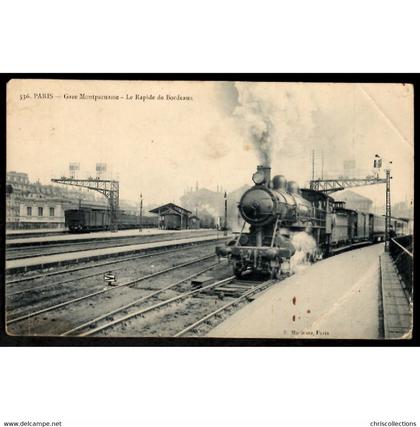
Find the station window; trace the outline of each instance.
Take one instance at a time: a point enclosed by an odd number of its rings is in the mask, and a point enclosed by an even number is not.
[[[53,217],[55,216],[54,207],[50,207],[49,210],[49,214],[52,218]]]
[[[38,207],[38,216],[43,216],[43,207]]]
[[[27,207],[27,216],[32,216],[32,207]]]

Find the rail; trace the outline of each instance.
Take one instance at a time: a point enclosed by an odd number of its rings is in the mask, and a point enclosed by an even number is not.
[[[52,305],[42,309],[24,314],[6,321],[7,325],[31,318],[39,315],[48,312],[88,299],[95,296],[104,294],[124,287],[128,287],[136,284],[142,281],[156,277],[175,270],[181,268],[202,262],[203,261],[210,259],[216,256],[215,254],[204,256],[181,264],[177,264],[171,267],[143,276],[136,278],[125,283],[122,283],[110,288],[105,288],[89,293],[85,295],[62,302],[58,304]]]
[[[413,255],[411,251],[413,242],[413,238],[410,234],[410,236],[403,236],[395,238],[390,238],[389,252],[391,257],[403,283],[404,287],[407,292],[411,301],[412,297],[413,291]]]
[[[258,292],[271,285],[276,282],[274,280],[270,280],[265,282],[258,286],[251,288],[251,289],[232,301],[224,305],[218,309],[210,313],[204,317],[174,335],[174,337],[180,337],[188,332],[192,331],[198,326],[227,309],[238,304],[242,300],[248,297],[257,292]]]

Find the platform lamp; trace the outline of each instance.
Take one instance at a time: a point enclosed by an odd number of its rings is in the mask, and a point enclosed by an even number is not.
[[[143,203],[142,194],[140,194],[140,201],[139,218],[139,232],[142,232],[142,217]]]
[[[385,252],[389,252],[390,231],[391,217],[391,203],[390,180],[392,179],[391,172],[391,167],[392,161],[388,161],[385,169],[386,193],[386,202],[385,225]],[[379,178],[379,172],[382,166],[383,159],[377,154],[375,154],[374,168],[378,169],[377,176]]]

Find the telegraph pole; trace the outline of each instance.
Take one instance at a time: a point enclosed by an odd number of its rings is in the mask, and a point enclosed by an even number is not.
[[[386,171],[385,169],[386,175],[386,212],[385,233],[385,252],[389,252],[390,231],[391,213],[391,204],[390,183],[390,179],[392,178],[390,175],[390,167],[387,167]]]
[[[391,174],[391,167],[392,161],[389,161],[387,166],[385,170],[386,178],[385,176],[386,192],[386,201],[385,224],[385,252],[389,252],[390,231],[391,219],[391,197],[390,180],[392,179]],[[375,155],[374,167],[380,171],[380,169],[382,166],[382,158],[377,154]],[[379,171],[378,174],[379,177]]]
[[[227,232],[227,194],[225,191],[224,196],[224,234],[226,237],[228,233]]]
[[[139,219],[139,232],[142,232],[142,217],[143,203],[142,194],[140,194],[140,202]]]

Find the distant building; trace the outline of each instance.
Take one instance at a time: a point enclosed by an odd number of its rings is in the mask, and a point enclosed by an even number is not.
[[[402,217],[412,219],[414,218],[414,211],[413,207],[412,202],[410,203],[407,201],[403,201],[401,202],[396,203],[392,206],[391,213],[392,211],[392,216],[398,217]]]
[[[14,188],[18,189],[22,189],[27,185],[29,185],[29,179],[28,174],[19,172],[11,171],[12,172],[7,172],[7,178],[6,178],[9,184],[11,184]]]
[[[223,214],[224,206],[224,199],[223,194],[204,188],[200,188],[198,191],[185,193],[180,199],[180,202],[182,206],[194,212],[200,219],[200,224],[202,228],[217,228],[217,218]]]
[[[341,201],[345,202],[345,207],[349,209],[359,210],[366,212],[372,212],[372,204],[373,204],[372,200],[357,193],[353,191],[349,190],[345,190],[333,194],[333,198],[337,201]]]
[[[27,173],[11,171],[6,174],[6,229],[13,229],[56,228],[64,228],[64,211],[67,209],[77,208],[80,204],[84,206],[89,205],[93,205],[99,207],[106,207],[107,203],[105,199],[102,203],[96,200],[93,193],[85,191],[75,188],[71,188],[53,185],[44,185],[39,182],[31,183]]]
[[[50,198],[46,200],[42,198],[38,200],[27,200],[15,201],[12,204],[12,213],[8,215],[7,220],[8,228],[26,228],[30,229],[35,228],[64,228],[64,205],[62,201],[58,199],[54,199]]]
[[[193,211],[200,217],[200,228],[216,228],[220,229],[224,228],[224,191],[221,185],[217,185],[217,191],[213,191],[205,188],[200,188],[196,193],[189,190],[179,199],[182,206]],[[250,185],[245,185],[227,194],[227,227],[234,231],[240,231],[244,225],[244,221],[240,215],[238,208],[238,204],[244,192],[250,188]]]

